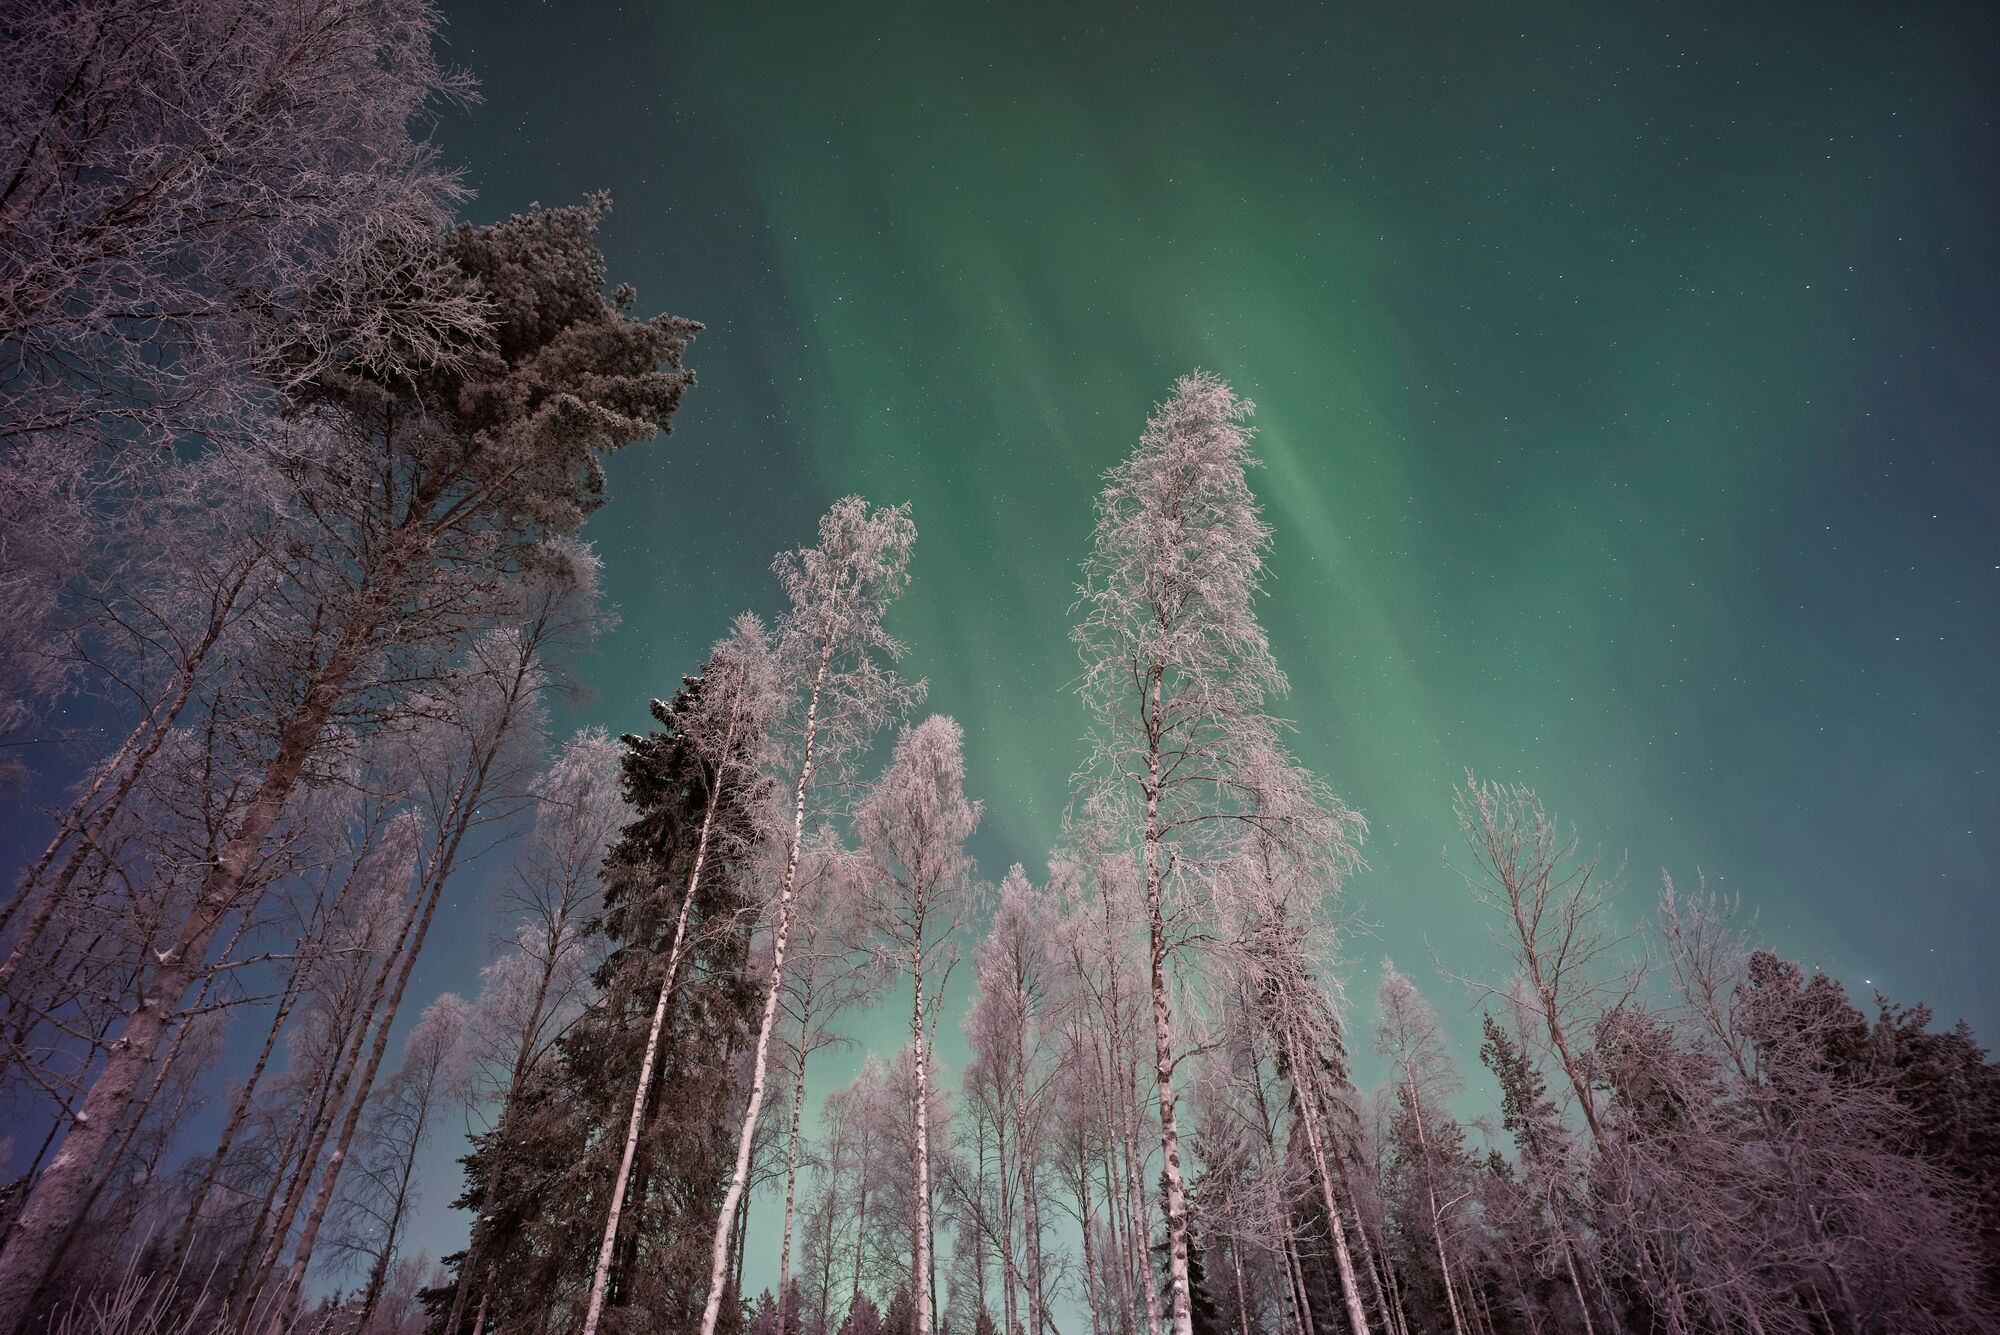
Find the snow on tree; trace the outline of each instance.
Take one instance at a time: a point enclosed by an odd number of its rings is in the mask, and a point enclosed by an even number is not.
[[[1258,772],[1276,746],[1267,700],[1286,688],[1256,614],[1270,533],[1248,484],[1251,405],[1213,375],[1197,371],[1177,381],[1171,398],[1156,410],[1131,457],[1106,473],[1073,634],[1083,661],[1082,696],[1096,722],[1088,781],[1099,800],[1118,816],[1136,849],[1147,930],[1154,1083],[1159,1117],[1173,1335],[1191,1335],[1187,1197],[1173,1074],[1181,1052],[1174,1025],[1170,975],[1176,954],[1205,932],[1213,914],[1204,896],[1204,874],[1226,858],[1242,822],[1259,811]]]
[[[981,805],[964,797],[963,734],[955,720],[936,715],[902,731],[886,771],[857,807],[856,824],[869,864],[856,881],[856,912],[883,944],[881,948],[910,979],[915,1180],[914,1327],[917,1335],[930,1335],[932,1325],[929,1277],[933,1243],[930,1120],[931,1041],[940,991],[955,955],[950,936],[961,925],[970,889],[971,865],[963,846],[978,825]]]
[[[907,583],[907,562],[915,531],[906,507],[872,508],[858,496],[838,501],[820,521],[819,545],[782,554],[774,564],[791,606],[777,628],[781,680],[792,703],[791,748],[783,762],[791,777],[792,807],[785,862],[770,910],[770,952],[762,1015],[752,1051],[752,1087],[739,1133],[737,1162],[715,1226],[709,1288],[700,1335],[713,1335],[724,1295],[731,1229],[738,1204],[747,1189],[751,1155],[765,1092],[766,1064],[784,976],[796,875],[809,805],[828,776],[843,777],[881,725],[904,708],[921,692],[899,683],[892,668],[903,648],[884,628],[883,616]]]

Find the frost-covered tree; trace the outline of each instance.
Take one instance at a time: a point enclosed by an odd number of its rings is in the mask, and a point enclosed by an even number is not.
[[[757,811],[771,742],[770,731],[780,704],[778,671],[766,630],[754,616],[739,616],[728,635],[713,648],[701,674],[678,699],[669,716],[704,803],[685,886],[681,894],[646,1044],[634,1089],[621,1162],[613,1188],[585,1321],[585,1332],[594,1331],[602,1312],[625,1196],[642,1129],[661,1037],[687,939],[689,918],[715,843],[741,839],[739,823],[717,819],[718,811]],[[734,856],[746,850],[732,846],[715,850],[721,856]],[[462,1281],[452,1322],[464,1304]]]
[[[770,908],[770,951],[761,1018],[752,1050],[751,1089],[738,1136],[736,1165],[714,1229],[709,1290],[700,1335],[713,1335],[726,1289],[731,1225],[748,1184],[751,1156],[765,1091],[768,1054],[783,982],[796,877],[809,806],[829,775],[842,778],[880,726],[918,694],[898,681],[892,668],[903,648],[884,628],[883,616],[907,583],[907,560],[915,532],[906,507],[872,508],[858,496],[838,501],[820,521],[819,545],[782,554],[774,564],[791,606],[777,627],[781,680],[791,702],[790,748],[783,763],[791,788],[790,830],[782,836],[787,851]]]
[[[792,1293],[796,1283],[792,1268],[802,1151],[805,1145],[804,1110],[810,1060],[816,1052],[846,1041],[834,1022],[850,1008],[873,998],[885,974],[873,957],[856,949],[871,930],[857,911],[857,892],[866,860],[841,845],[833,830],[824,826],[808,838],[797,873],[792,961],[782,993],[785,1026],[780,1037],[786,1052],[791,1095],[787,1122],[784,1219],[780,1247],[779,1292]]]
[[[1408,979],[1385,957],[1378,996],[1375,1049],[1391,1063],[1399,1112],[1398,1127],[1407,1127],[1408,1146],[1402,1160],[1422,1197],[1425,1219],[1434,1247],[1453,1331],[1463,1335],[1468,1326],[1459,1299],[1463,1281],[1457,1278],[1447,1238],[1461,1197],[1453,1172],[1453,1146],[1444,1144],[1439,1125],[1443,1106],[1461,1087],[1436,1015]]]
[[[416,1171],[419,1155],[442,1115],[456,1100],[456,1087],[463,1076],[464,1041],[470,1010],[463,998],[447,992],[428,1005],[405,1040],[401,1064],[370,1097],[353,1173],[346,1175],[331,1224],[331,1260],[335,1266],[359,1268],[366,1277],[357,1313],[360,1326],[366,1329],[389,1283],[417,1196]]]
[[[603,293],[603,263],[590,238],[603,205],[541,212],[486,228],[461,228],[438,245],[437,256],[514,317],[479,356],[394,377],[355,361],[323,368],[293,394],[298,410],[323,425],[339,447],[287,459],[288,485],[311,494],[319,542],[287,549],[290,595],[270,624],[269,653],[250,695],[246,761],[219,844],[172,929],[159,938],[58,1154],[38,1183],[0,1258],[0,1325],[20,1321],[84,1207],[151,1059],[229,922],[256,902],[255,870],[288,816],[304,775],[347,735],[339,724],[364,724],[398,693],[410,655],[466,647],[495,608],[482,587],[501,584],[602,499],[600,455],[664,430],[690,378],[678,361],[696,326],[670,317],[641,322]]]
[[[470,91],[469,80],[440,66],[432,49],[439,16],[431,5],[346,5],[307,0],[66,0],[20,8],[0,30],[0,63],[14,73],[0,88],[0,398],[0,592],[11,614],[0,625],[0,737],[15,733],[47,695],[67,683],[98,684],[66,651],[92,647],[102,579],[145,553],[124,540],[129,522],[179,485],[176,474],[201,442],[225,443],[262,433],[281,391],[341,361],[396,374],[465,355],[487,327],[488,302],[437,258],[433,242],[461,190],[417,129],[421,118]],[[113,776],[144,765],[125,747]]]
[[[1171,1318],[1175,1335],[1190,1335],[1187,1196],[1174,1079],[1181,1048],[1174,1025],[1170,975],[1174,957],[1210,921],[1203,876],[1226,857],[1243,818],[1259,810],[1257,780],[1275,743],[1266,701],[1286,687],[1256,614],[1270,533],[1248,484],[1251,406],[1215,376],[1196,371],[1178,381],[1170,398],[1156,410],[1132,455],[1105,475],[1073,633],[1085,668],[1080,689],[1096,723],[1089,779],[1100,800],[1119,816],[1138,857],[1146,929],[1153,1043],[1152,1072],[1160,1126]]]
[[[634,814],[619,792],[620,749],[600,730],[584,730],[574,738],[534,788],[535,823],[526,855],[515,865],[508,898],[518,910],[515,947],[486,967],[470,1023],[469,1054],[475,1065],[470,1098],[477,1104],[496,1102],[501,1119],[583,1007],[590,968],[591,920],[602,909],[601,874],[604,853]],[[472,1235],[460,1265],[449,1328],[455,1328],[479,1262],[486,1221],[492,1212],[500,1182],[497,1175],[488,1178],[486,1196],[473,1220]]]
[[[914,1075],[911,1117],[914,1130],[914,1324],[917,1335],[929,1335],[932,1324],[929,1277],[932,1250],[931,1037],[940,991],[954,957],[950,936],[960,926],[970,889],[971,865],[963,845],[977,827],[981,806],[964,795],[963,731],[948,717],[934,716],[902,731],[886,771],[857,807],[856,824],[869,864],[856,879],[857,912],[911,984],[910,1041]]]

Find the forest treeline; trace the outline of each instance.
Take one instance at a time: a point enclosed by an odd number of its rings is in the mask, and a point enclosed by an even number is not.
[[[1665,883],[1645,904],[1527,789],[1468,776],[1457,792],[1459,887],[1439,910],[1483,913],[1502,948],[1489,975],[1437,978],[1431,996],[1481,1015],[1478,1051],[1455,1051],[1418,984],[1385,960],[1370,1023],[1351,1020],[1342,888],[1360,868],[1366,823],[1287,746],[1284,679],[1258,618],[1271,535],[1253,492],[1252,406],[1211,374],[1183,376],[1101,483],[1071,613],[1090,730],[1057,846],[989,884],[965,850],[981,819],[960,727],[923,709],[889,622],[916,548],[910,509],[845,497],[774,564],[770,604],[736,619],[634,736],[552,726],[609,614],[582,523],[605,499],[604,456],[665,445],[698,323],[641,310],[595,246],[604,197],[477,226],[453,220],[465,193],[422,134],[438,107],[474,90],[432,54],[438,15],[419,0],[67,0],[0,23],[0,585],[0,724],[13,806],[44,812],[0,915],[0,1073],[8,1118],[0,1192],[0,1332],[754,1332],[758,1335],[1337,1335],[1976,1331],[2000,1303],[2000,1072],[1972,1036],[1759,949],[1722,897]],[[410,1240],[426,1155],[465,1134],[462,1250],[433,1260]],[[472,996],[412,991],[429,943],[499,934]],[[832,1090],[824,1058],[862,1012],[891,1007],[908,1038]],[[939,1026],[962,1014],[967,1064],[935,1061]],[[1365,1047],[1382,1079],[1361,1089],[1349,1055]]]

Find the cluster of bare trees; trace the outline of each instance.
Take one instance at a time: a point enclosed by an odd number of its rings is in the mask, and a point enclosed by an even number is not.
[[[427,4],[82,0],[27,8],[7,19],[0,153],[0,584],[8,593],[0,722],[22,791],[46,795],[47,832],[0,913],[1,1073],[12,1135],[0,1251],[0,1329],[39,1322],[108,1273],[134,1274],[241,1330],[289,1321],[317,1258],[354,1268],[365,1322],[393,1285],[415,1294],[398,1265],[417,1147],[458,1103],[465,1006],[436,1000],[390,1059],[413,974],[452,876],[474,848],[532,823],[539,885],[560,877],[554,813],[576,807],[573,754],[544,775],[546,698],[564,685],[563,662],[599,628],[596,557],[572,535],[602,496],[601,455],[663,432],[692,377],[679,366],[693,323],[633,317],[629,292],[610,294],[592,236],[603,200],[478,227],[449,225],[457,185],[414,130],[437,103],[470,90],[431,55],[436,16]],[[551,994],[573,986],[572,942],[541,940]],[[212,1146],[190,1155],[191,1116],[206,1105],[221,1119]],[[226,1089],[210,1076],[226,1051],[249,1054]],[[570,855],[601,855],[601,828]]]
[[[1132,457],[1109,474],[1078,604],[1084,695],[1098,727],[1061,846],[1038,881],[1018,866],[981,899],[965,1034],[972,1055],[943,1106],[925,1018],[923,877],[890,871],[927,862],[958,878],[971,805],[897,803],[909,848],[938,831],[936,852],[882,858],[884,794],[908,790],[911,749],[942,720],[904,734],[884,778],[853,812],[860,849],[850,896],[824,901],[824,939],[841,959],[885,925],[911,1004],[911,1042],[825,1099],[793,1255],[804,1061],[794,1068],[791,1128],[771,1133],[766,1178],[786,1193],[779,1285],[746,1313],[758,1332],[1062,1331],[1368,1332],[1855,1331],[1987,1329],[1994,1292],[1994,1143],[2000,1074],[1965,1033],[1928,1033],[1922,1011],[1862,1017],[1832,982],[1747,948],[1720,901],[1665,893],[1651,927],[1529,790],[1468,779],[1458,794],[1464,908],[1486,912],[1503,965],[1490,976],[1441,980],[1484,1014],[1480,1059],[1500,1097],[1491,1122],[1468,1116],[1467,1084],[1437,1013],[1408,976],[1384,960],[1366,1042],[1378,1079],[1365,1091],[1354,1076],[1340,975],[1339,902],[1366,824],[1289,755],[1268,704],[1285,687],[1254,614],[1267,533],[1247,485],[1249,407],[1211,376],[1191,375],[1156,414]],[[757,1181],[757,1135],[745,1124],[737,1177]],[[949,782],[917,785],[933,799],[959,791],[956,748]]]

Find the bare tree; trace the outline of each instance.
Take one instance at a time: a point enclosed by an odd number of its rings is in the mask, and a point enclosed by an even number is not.
[[[1554,1056],[1588,1130],[1601,1149],[1606,1147],[1592,1092],[1587,1050],[1582,1046],[1601,1016],[1616,1008],[1636,985],[1636,978],[1604,975],[1607,958],[1623,941],[1609,926],[1608,909],[1616,877],[1604,875],[1596,857],[1580,854],[1577,834],[1564,833],[1531,789],[1478,781],[1468,772],[1465,784],[1454,793],[1454,811],[1475,866],[1460,875],[1475,901],[1502,918],[1496,936],[1526,983],[1526,994],[1536,1016],[1540,1040]]]
[[[915,1237],[913,1290],[916,1335],[930,1335],[932,1320],[929,1283],[932,1243],[930,1032],[925,1015],[935,1015],[939,993],[955,956],[951,935],[960,926],[970,887],[971,865],[962,845],[977,827],[981,805],[965,798],[961,728],[950,718],[935,716],[902,731],[887,770],[858,806],[856,824],[869,865],[856,882],[858,912],[910,980],[912,997],[910,1020],[913,1089]]]
[[[353,1173],[345,1176],[332,1223],[332,1259],[336,1265],[363,1266],[366,1278],[358,1313],[359,1326],[366,1329],[390,1281],[409,1215],[416,1202],[415,1172],[419,1154],[434,1127],[437,1114],[453,1100],[454,1088],[462,1078],[463,1045],[470,1009],[461,997],[447,992],[428,1005],[405,1041],[402,1063],[371,1097]]]
[[[1173,1078],[1180,1052],[1170,1004],[1170,968],[1174,955],[1203,929],[1202,873],[1223,859],[1238,820],[1255,810],[1254,757],[1271,745],[1273,726],[1264,702],[1286,686],[1255,613],[1269,533],[1247,481],[1251,406],[1215,377],[1198,371],[1179,380],[1171,398],[1157,409],[1132,456],[1106,474],[1073,633],[1085,666],[1080,691],[1097,724],[1088,781],[1108,809],[1118,812],[1137,847],[1146,924],[1153,1039],[1152,1071],[1160,1123],[1173,1335],[1191,1335],[1187,1197]]]
[[[733,1217],[747,1187],[750,1159],[764,1097],[767,1056],[783,981],[794,888],[808,805],[825,773],[841,777],[883,722],[903,708],[918,692],[897,682],[892,666],[903,650],[883,627],[883,615],[907,582],[907,559],[916,532],[905,507],[871,509],[860,497],[843,498],[820,520],[820,546],[782,554],[774,565],[792,605],[777,630],[783,680],[801,714],[795,720],[796,749],[790,756],[793,806],[784,868],[771,909],[771,953],[759,1030],[753,1049],[751,1090],[739,1135],[736,1165],[717,1220],[701,1335],[714,1335],[725,1288]]]

